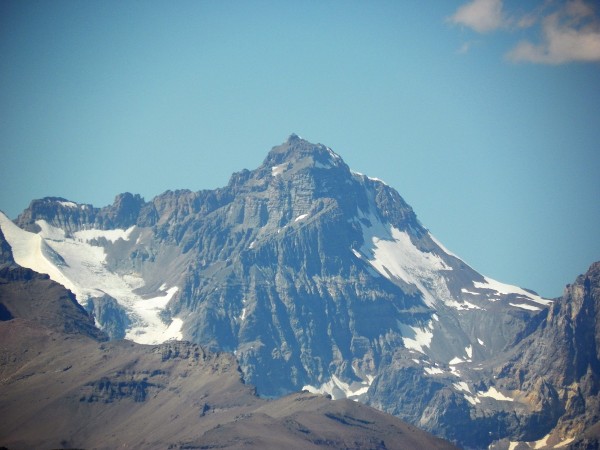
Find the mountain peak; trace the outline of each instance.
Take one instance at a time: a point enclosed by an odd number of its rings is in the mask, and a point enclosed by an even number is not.
[[[302,138],[293,132],[284,143],[278,146],[272,148],[264,162],[264,165],[273,168],[273,172],[277,171],[276,167],[283,167],[284,165],[288,168],[294,167],[298,169],[308,167],[312,167],[320,169],[337,168],[344,168],[349,169],[340,156],[328,147],[322,144],[314,144]]]
[[[291,133],[287,140],[288,143],[300,140],[303,140],[300,136],[295,133]]]

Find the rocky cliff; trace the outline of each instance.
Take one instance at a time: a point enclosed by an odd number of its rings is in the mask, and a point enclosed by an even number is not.
[[[563,296],[555,301],[549,309],[540,315],[540,322],[532,332],[521,340],[509,354],[506,361],[495,368],[494,375],[498,383],[506,389],[522,393],[545,420],[540,420],[538,425],[543,431],[548,445],[566,441],[570,442],[584,436],[600,419],[600,262],[596,262],[572,284],[566,287]]]

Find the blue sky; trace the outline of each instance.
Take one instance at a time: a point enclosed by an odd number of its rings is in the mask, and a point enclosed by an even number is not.
[[[128,190],[150,199],[170,188],[211,189],[225,185],[233,171],[258,167],[271,147],[284,141],[291,132],[332,147],[355,170],[387,181],[412,205],[420,219],[443,244],[483,274],[555,297],[600,255],[600,7],[593,2],[540,0],[408,1],[191,1],[166,2],[68,1],[5,1],[0,2],[0,208],[14,219],[33,199],[51,195],[100,206],[111,204],[115,195]]]

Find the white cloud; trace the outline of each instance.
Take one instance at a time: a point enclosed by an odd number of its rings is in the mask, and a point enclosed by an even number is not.
[[[473,29],[478,32],[483,33],[493,31],[505,26],[506,22],[502,10],[502,0],[474,0],[461,6],[448,20],[454,24],[463,25]]]
[[[510,33],[521,32],[533,33],[539,30],[540,40],[536,42],[529,38],[520,42],[505,55],[507,59],[514,62],[524,62],[544,64],[562,64],[572,62],[600,62],[600,20],[592,2],[588,0],[539,0],[538,5],[528,12],[522,11],[507,12],[502,0],[471,0],[458,8],[454,14],[447,19],[451,23],[468,27],[480,33],[485,33],[501,29]],[[460,55],[470,51],[473,42],[465,42],[458,51]]]
[[[548,64],[560,64],[577,61],[584,62],[600,62],[600,20],[596,17],[593,9],[581,0],[571,0],[566,3],[562,9],[549,15],[543,20],[542,29],[542,42],[536,45],[528,41],[522,41],[506,55],[508,59],[515,62],[526,62]]]

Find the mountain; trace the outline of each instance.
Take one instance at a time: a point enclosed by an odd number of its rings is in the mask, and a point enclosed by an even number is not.
[[[333,401],[325,397],[304,392],[269,401],[259,398],[252,387],[243,383],[239,367],[232,354],[209,352],[197,344],[175,341],[153,346],[143,345],[124,340],[107,341],[106,335],[94,328],[90,315],[75,302],[71,293],[45,276],[24,268],[13,266],[0,269],[0,300],[4,313],[0,321],[0,416],[0,446],[13,449],[46,448],[248,448],[252,449],[275,448],[305,449],[328,448],[369,449],[401,448],[454,449],[452,445],[376,410],[346,399]]]
[[[596,262],[572,284],[566,287],[563,296],[555,301],[550,308],[541,314],[536,328],[527,336],[522,338],[501,364],[496,365],[493,373],[499,386],[518,395],[526,396],[528,400],[539,412],[540,422],[555,424],[545,438],[546,443],[557,445],[561,442],[573,442],[573,448],[600,448],[598,425],[600,421],[600,262]]]
[[[204,191],[168,191],[147,202],[137,195],[120,194],[112,205],[100,209],[61,198],[37,199],[13,222],[0,214],[0,226],[13,252],[16,263],[47,275],[72,291],[80,303],[94,315],[97,324],[113,338],[125,337],[143,345],[185,339],[211,350],[234,352],[246,381],[254,385],[263,397],[276,397],[303,390],[360,400],[467,447],[484,448],[495,442],[535,441],[544,437],[557,425],[556,415],[530,399],[530,384],[518,391],[497,374],[513,379],[517,372],[497,371],[521,354],[555,305],[532,291],[501,283],[479,274],[435,239],[400,195],[382,181],[354,172],[328,147],[293,136],[270,151],[260,168],[234,173],[226,187]]]

